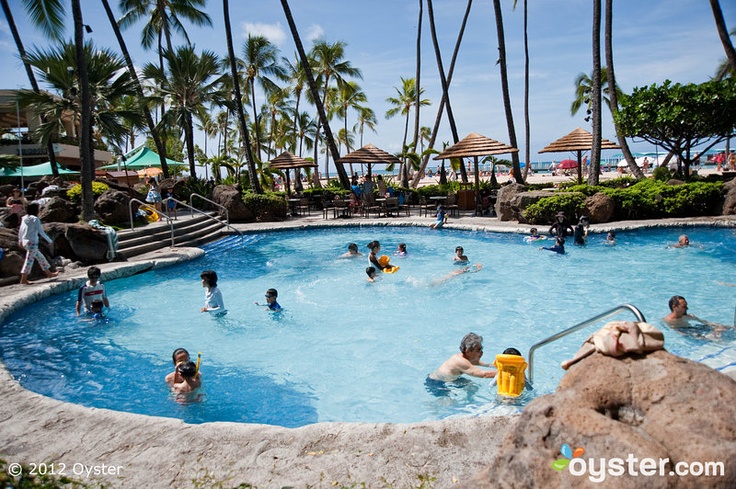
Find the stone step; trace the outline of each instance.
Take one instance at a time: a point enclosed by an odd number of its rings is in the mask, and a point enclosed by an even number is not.
[[[166,220],[158,221],[132,230],[125,230],[118,233],[118,252],[127,258],[154,251],[171,246],[171,227]],[[203,215],[196,215],[191,218],[188,214],[172,221],[174,232],[174,246],[197,246],[221,237],[225,228],[223,225]],[[210,215],[216,216],[216,212]]]

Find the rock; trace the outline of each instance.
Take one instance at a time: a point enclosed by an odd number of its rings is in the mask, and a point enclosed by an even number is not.
[[[5,208],[0,207],[0,224],[6,228],[17,229],[20,224],[20,217],[15,213],[10,212],[10,208],[5,207]]]
[[[18,242],[18,231],[14,229],[0,228],[0,246],[4,251],[4,256],[0,263],[0,277],[10,277],[19,276],[26,254],[26,250],[21,247]],[[39,249],[53,267],[53,255],[50,250],[48,243],[42,239],[39,246]],[[36,260],[28,277],[33,280],[44,277],[40,266]],[[48,227],[44,224],[44,229],[53,240],[54,236],[49,231]]]
[[[502,444],[501,450],[488,467],[461,487],[477,489],[502,487],[538,488],[598,487],[605,488],[669,488],[736,487],[736,381],[706,366],[660,350],[646,355],[627,356],[617,359],[596,353],[572,366],[562,379],[556,392],[533,400],[524,410],[515,429],[511,429]],[[569,466],[558,472],[551,464],[561,458],[562,444],[585,449],[575,468],[576,472],[584,464],[600,469],[601,458],[608,464],[616,457],[625,461],[630,457],[653,459],[657,468],[662,459],[665,475],[636,476],[624,465],[624,473],[615,476],[604,470],[597,476],[590,472],[579,476],[572,475]],[[669,475],[678,462],[692,463],[723,462],[723,476]],[[636,471],[645,467],[634,465]]]
[[[514,213],[516,217],[511,220],[517,220],[521,223],[525,223],[527,222],[524,218],[524,210],[529,206],[544,198],[550,197],[551,193],[544,191],[531,191],[529,192],[522,192],[517,194],[510,204],[510,208]]]
[[[614,214],[615,208],[615,201],[609,196],[601,192],[595,194],[586,198],[585,202],[586,214],[592,224],[599,223],[605,223],[610,221]]]
[[[129,223],[130,219],[130,209],[129,207],[130,199],[127,193],[117,190],[110,189],[106,191],[97,198],[94,205],[95,212],[105,224],[114,224]],[[137,203],[134,202],[133,209],[134,216],[138,207]]]
[[[251,222],[255,220],[255,216],[251,210],[247,208],[242,198],[241,192],[233,185],[219,185],[214,188],[212,200],[226,208],[229,214],[229,218],[231,222]]]
[[[87,265],[106,262],[107,242],[104,233],[84,224],[51,223],[44,225],[44,229],[54,241],[55,249],[56,254],[61,255],[75,261],[79,261]]]
[[[64,222],[69,223],[74,222],[78,222],[79,218],[78,216],[79,212],[76,206],[70,201],[57,197],[52,197],[41,209],[38,216],[44,223],[57,222]]]
[[[525,190],[525,186],[520,184],[511,184],[503,186],[499,189],[495,206],[496,216],[502,221],[518,220],[518,212],[514,207],[514,202],[517,194]]]
[[[721,215],[732,215],[736,214],[736,178],[724,183],[723,189],[724,195],[724,200]]]

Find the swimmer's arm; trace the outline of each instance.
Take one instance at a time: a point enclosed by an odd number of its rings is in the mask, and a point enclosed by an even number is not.
[[[79,315],[81,314],[81,302],[79,301],[77,301],[75,306],[76,314]]]
[[[496,376],[497,372],[493,370],[484,370],[475,366],[471,366],[464,371],[465,374],[481,378],[492,378]]]
[[[105,307],[110,308],[110,304],[108,299],[106,295],[104,296],[103,297],[103,303]]]

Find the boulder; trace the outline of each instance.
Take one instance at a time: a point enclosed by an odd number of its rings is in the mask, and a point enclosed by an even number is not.
[[[721,215],[732,215],[736,214],[736,179],[732,179],[724,184],[723,188],[724,198],[722,210]]]
[[[586,214],[589,217],[590,223],[605,223],[610,221],[614,214],[615,208],[615,201],[609,196],[601,192],[595,194],[586,198],[585,202]]]
[[[529,192],[522,192],[517,194],[510,204],[510,208],[515,214],[515,219],[522,223],[528,222],[524,219],[524,210],[529,206],[544,198],[552,196],[551,192],[541,191],[531,191]]]
[[[20,224],[20,218],[18,214],[10,212],[10,208],[4,207],[6,208],[0,207],[0,224],[4,227],[13,229],[17,229]]]
[[[130,198],[127,193],[117,190],[111,189],[106,191],[97,198],[94,205],[94,211],[104,223],[111,224],[128,223],[130,220],[130,207],[129,209]],[[134,216],[138,206],[135,202],[133,208]]]
[[[515,184],[504,185],[498,192],[495,207],[496,214],[500,221],[518,220],[518,208],[515,210],[514,202],[518,193],[524,192],[525,185]]]
[[[233,185],[219,185],[214,188],[212,200],[226,208],[229,214],[229,218],[231,222],[251,222],[255,220],[255,216],[251,210],[247,208],[242,198],[241,192],[237,186]]]
[[[103,232],[84,224],[51,223],[44,225],[44,229],[54,241],[55,249],[56,254],[87,265],[106,262],[107,242],[105,234]]]
[[[0,228],[0,248],[4,250],[4,255],[0,263],[0,278],[19,276],[27,251],[21,247],[18,242],[18,231],[14,229]],[[40,242],[39,249],[49,262],[54,270],[53,252],[51,254],[51,249],[46,241],[42,239]],[[39,264],[36,260],[28,277],[33,280],[44,277]],[[54,239],[48,227],[44,224],[44,229],[51,238]]]
[[[74,203],[59,197],[52,197],[41,209],[38,216],[42,221],[47,223],[50,222],[77,222],[79,219],[78,214],[80,213]]]
[[[596,487],[605,488],[671,488],[736,487],[736,381],[702,364],[678,357],[662,350],[647,354],[613,358],[596,353],[572,366],[562,379],[555,393],[537,398],[526,406],[516,425],[501,444],[502,448],[488,467],[461,487],[477,489],[501,487],[542,488]],[[723,463],[723,476],[674,475],[675,463],[688,463],[695,470],[709,462]],[[552,467],[555,461],[567,459],[560,450],[565,443],[573,450],[580,446],[585,453],[573,455],[574,462],[558,471]],[[650,462],[641,462],[644,458],[653,460],[656,468],[663,467],[662,474],[643,476]],[[613,459],[623,459],[623,472],[615,474],[611,472]]]

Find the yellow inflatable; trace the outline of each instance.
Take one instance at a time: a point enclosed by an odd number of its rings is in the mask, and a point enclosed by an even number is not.
[[[525,386],[525,372],[527,364],[522,356],[506,354],[498,354],[493,364],[498,368],[497,379],[498,394],[511,397],[518,397],[522,393]]]
[[[156,211],[152,206],[145,205],[141,205],[140,208],[146,215],[146,220],[149,222],[157,222],[160,218],[159,214]]]
[[[382,255],[378,260],[379,264],[383,267],[383,273],[394,273],[399,270],[400,267],[391,265],[389,264],[390,260],[390,258],[386,255]]]

